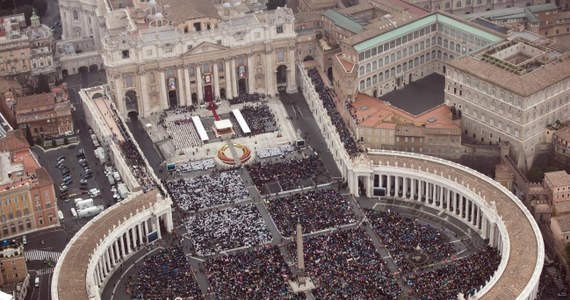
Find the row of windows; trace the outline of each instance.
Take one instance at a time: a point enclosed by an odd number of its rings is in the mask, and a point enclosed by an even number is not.
[[[397,38],[391,41],[368,50],[359,53],[359,61],[371,58],[384,52],[386,52],[400,46],[401,45],[412,41],[432,32],[436,31],[436,24],[434,24],[425,27],[403,36]]]
[[[434,50],[418,57],[413,60],[408,61],[391,68],[390,70],[386,69],[384,72],[380,72],[363,80],[359,81],[359,90],[362,91],[365,89],[370,87],[396,76],[413,68],[421,65],[428,62],[433,59],[444,59],[453,58],[453,55],[449,56],[447,53],[443,53],[440,49],[439,51]]]
[[[7,219],[10,220],[14,219],[14,215],[17,219],[18,218],[22,217],[22,212],[19,210],[17,210],[15,214],[15,216],[13,212],[9,212],[7,218],[4,214],[0,216],[0,221],[2,222],[6,222]],[[25,215],[29,215],[30,213],[29,209],[28,208],[24,208],[23,213]]]
[[[378,68],[388,64],[397,62],[401,59],[412,55],[436,45],[437,45],[457,53],[467,53],[467,48],[463,46],[463,50],[459,43],[455,43],[441,37],[432,37],[431,39],[427,39],[407,48],[405,48],[397,52],[383,58],[380,58],[376,61],[370,62],[366,64],[366,66],[363,65],[359,67],[359,76],[361,76],[374,71]]]

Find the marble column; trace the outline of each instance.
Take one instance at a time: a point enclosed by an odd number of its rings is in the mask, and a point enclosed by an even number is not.
[[[127,247],[126,247],[128,252],[131,253],[133,249],[131,245],[130,229],[127,229],[125,236],[126,234],[126,241]]]
[[[142,95],[137,95],[137,98],[142,100],[138,102],[143,104],[139,106],[139,114],[141,117],[145,117],[149,115],[150,115],[149,108],[148,106],[150,101],[147,82],[146,73],[141,73],[139,76],[140,80],[141,88]]]
[[[188,71],[188,67],[184,67],[183,71],[184,73],[184,79],[186,98],[185,105],[188,106],[192,104],[191,99],[192,94],[191,90],[190,79],[190,75]]]
[[[219,88],[220,90],[219,83],[219,77],[218,62],[214,62],[213,65],[213,73],[214,89],[213,94],[214,92],[214,100],[217,101],[218,101],[220,96],[220,93]]]
[[[274,70],[273,63],[274,51],[269,51],[271,52],[266,52],[265,58],[266,58],[265,74],[266,78],[266,88],[267,94],[271,95],[275,95],[274,84],[274,83],[276,79],[276,70]]]
[[[234,78],[233,74],[231,70],[230,61],[228,60],[226,60],[224,61],[225,65],[225,72],[226,92],[226,98],[229,99],[233,98],[232,81],[233,83]]]
[[[160,84],[160,88],[161,90],[159,94],[160,94],[161,109],[165,110],[169,108],[168,97],[168,93],[166,85],[166,81],[165,72],[164,70],[160,70],[159,75]]]
[[[166,213],[165,224],[166,230],[169,232],[173,231],[174,227],[172,215],[171,211],[170,211]]]
[[[403,177],[403,197],[404,199],[408,199],[408,195],[407,197],[408,191],[408,177]]]
[[[177,71],[177,77],[176,85],[178,97],[178,106],[186,106],[187,104],[187,97],[185,91],[185,89],[181,82],[183,82],[185,77],[187,77],[185,73],[183,68],[178,68]]]
[[[392,178],[391,175],[388,174],[387,177],[387,182],[386,193],[388,197],[391,196],[392,187],[391,189]]]
[[[198,101],[199,105],[200,105],[204,104],[203,87],[203,81],[201,69],[201,66],[196,66],[196,78],[198,93]]]
[[[119,261],[120,257],[119,253],[119,249],[118,240],[116,240],[113,244],[113,248],[114,254],[113,256],[114,264],[112,265],[116,266],[118,261]]]
[[[292,93],[296,92],[295,71],[295,47],[290,47],[289,50],[287,54],[288,58],[287,77],[287,91],[288,93]]]
[[[144,229],[145,239],[147,239],[147,244],[148,242],[148,236],[149,232],[148,227],[148,220],[145,220],[144,223]]]
[[[158,234],[158,238],[161,239],[162,237],[162,235],[160,227],[159,217],[158,215],[155,219],[156,230]]]
[[[122,259],[126,256],[126,252],[123,238],[123,236],[122,234],[119,238],[120,252],[120,258]]]
[[[141,225],[143,224],[139,224],[137,225],[138,235],[138,246],[142,246],[144,243],[142,231],[142,227]]]
[[[248,89],[248,93],[252,95],[255,91],[254,82],[255,65],[254,67],[253,55],[248,55],[247,66],[247,73]]]
[[[105,254],[107,270],[106,273],[109,273],[112,267],[112,263],[110,254],[111,248],[112,246],[106,250]]]
[[[125,100],[126,102],[125,96],[125,92],[123,86],[123,81],[121,76],[120,75],[118,80],[117,78],[115,81],[116,92],[117,108],[120,113],[120,114],[125,115],[127,114]]]
[[[232,85],[233,97],[236,98],[239,96],[239,93],[237,85],[236,66],[235,62],[235,58],[233,58],[231,59],[230,68],[230,72],[232,75],[233,80],[232,81]]]

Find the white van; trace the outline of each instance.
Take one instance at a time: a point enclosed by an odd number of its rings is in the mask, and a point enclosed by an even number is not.
[[[77,212],[75,208],[71,208],[71,210],[70,208],[73,219],[77,219]]]
[[[62,211],[60,210],[58,210],[58,217],[60,221],[63,221],[64,219],[64,215]]]
[[[37,277],[35,277],[34,285],[35,287],[39,287],[40,285],[40,279],[38,275]]]

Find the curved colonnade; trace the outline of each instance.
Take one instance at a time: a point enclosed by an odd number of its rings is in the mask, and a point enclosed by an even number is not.
[[[312,81],[303,65],[298,64],[299,84],[330,151],[343,176],[347,181],[352,194],[359,195],[359,182],[364,188],[366,196],[373,197],[373,188],[384,188],[387,197],[421,204],[438,211],[437,215],[443,218],[447,215],[461,221],[483,238],[488,239],[491,246],[497,247],[501,254],[501,261],[498,268],[485,286],[478,290],[472,299],[536,299],[539,289],[539,282],[545,254],[543,238],[536,222],[526,207],[507,189],[489,177],[465,166],[442,159],[414,153],[377,150],[368,150],[366,154],[353,158],[348,157],[338,133],[312,84]]]

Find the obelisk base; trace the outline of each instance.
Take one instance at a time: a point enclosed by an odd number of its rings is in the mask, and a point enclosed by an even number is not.
[[[303,284],[299,284],[299,282],[295,280],[293,280],[289,281],[290,286],[294,293],[299,293],[312,290],[316,287],[312,281],[309,277],[305,277],[304,279],[305,283]]]

